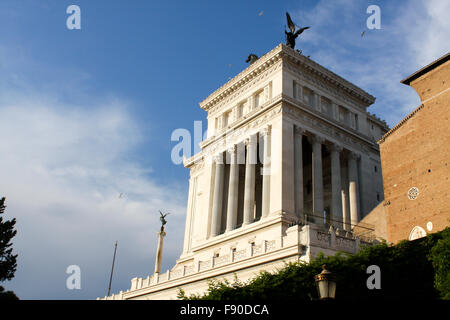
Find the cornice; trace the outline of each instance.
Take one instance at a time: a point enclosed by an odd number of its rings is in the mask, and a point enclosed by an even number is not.
[[[286,59],[295,64],[300,65],[311,73],[341,89],[367,106],[371,104],[375,101],[375,97],[341,77],[317,63],[288,47],[283,44],[280,44],[269,52],[262,56],[254,63],[249,66],[232,79],[211,94],[200,103],[200,107],[206,111],[210,111],[209,110],[227,97],[234,93],[280,60]]]
[[[262,56],[255,62],[242,71],[236,76],[211,94],[204,100],[200,103],[200,107],[206,111],[207,111],[213,106],[244,86],[246,84],[281,59],[282,46],[281,44],[276,47],[266,54]]]
[[[390,135],[398,129],[406,122],[421,110],[424,108],[424,104],[421,104],[420,106],[413,111],[402,120],[395,126],[389,131],[385,134],[383,136],[378,142],[378,144],[380,144],[384,142]]]
[[[313,74],[317,75],[321,78],[333,84],[337,87],[343,90],[352,96],[363,102],[366,106],[373,104],[375,101],[375,97],[348,81],[317,63],[288,47],[283,45],[283,51],[288,59],[295,63],[302,66]]]
[[[208,114],[213,114],[219,110],[222,112],[229,107],[232,107],[232,105],[224,106],[230,103],[230,102],[238,97],[240,101],[242,101],[251,98],[245,93],[259,84],[266,79],[273,73],[282,68],[282,64],[281,60],[277,60],[275,63],[269,66],[256,75],[251,79],[225,97],[221,100],[211,106],[208,110]]]
[[[376,115],[369,112],[367,112],[367,118],[378,125],[386,130],[386,132],[390,130],[389,126],[388,125],[385,120],[382,119],[376,116]]]
[[[203,163],[204,159],[203,154],[200,152],[196,154],[189,158],[183,158],[183,163],[184,167],[189,168],[194,165],[196,165],[200,163]]]

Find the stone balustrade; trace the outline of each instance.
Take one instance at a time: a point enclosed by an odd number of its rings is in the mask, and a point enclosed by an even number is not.
[[[151,287],[169,281],[175,280],[190,275],[194,275],[203,272],[209,271],[219,267],[227,266],[240,261],[254,257],[263,256],[268,253],[275,252],[281,249],[287,248],[301,244],[305,246],[317,246],[324,249],[352,253],[356,253],[361,248],[374,244],[365,238],[364,241],[350,232],[337,232],[332,228],[327,230],[324,226],[310,225],[299,226],[298,224],[290,227],[286,230],[286,234],[280,241],[274,240],[264,240],[242,249],[232,251],[228,254],[216,256],[189,264],[179,265],[172,269],[162,274],[154,274],[145,278],[135,278],[131,280],[131,289],[125,292]],[[123,292],[107,297],[103,299],[110,300],[118,300],[122,299]]]

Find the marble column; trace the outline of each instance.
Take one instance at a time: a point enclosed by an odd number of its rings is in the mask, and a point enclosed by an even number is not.
[[[342,213],[343,225],[343,229],[346,231],[351,231],[350,219],[350,215],[348,205],[348,199],[347,190],[343,189],[341,190],[342,208]]]
[[[350,214],[348,200],[348,166],[344,164],[341,168],[341,178],[342,182],[341,187],[341,191],[342,211],[343,229],[346,231],[351,231],[350,218]]]
[[[238,203],[239,178],[239,166],[237,160],[236,146],[235,146],[227,151],[230,155],[230,168],[229,187],[228,198],[226,226],[226,232],[230,231],[236,228],[237,219]]]
[[[251,135],[245,142],[247,149],[246,163],[245,172],[245,183],[244,202],[243,225],[251,224],[254,220],[254,213],[255,191],[255,174],[257,155],[257,144],[256,135]]]
[[[211,237],[217,236],[220,232],[221,226],[221,219],[223,204],[223,196],[224,174],[224,170],[223,153],[215,157],[215,167],[216,165],[215,174],[214,186],[213,201],[212,212],[211,233]]]
[[[341,227],[341,223],[339,222],[342,218],[342,200],[341,189],[342,184],[341,177],[340,154],[342,150],[341,146],[334,144],[330,145],[331,157],[331,180],[332,192],[331,211],[331,215],[332,223],[335,228]]]
[[[313,200],[313,214],[317,217],[313,217],[315,222],[323,221],[324,205],[323,180],[322,157],[322,144],[325,140],[321,137],[317,136],[311,136],[312,150],[312,168]]]
[[[294,171],[295,176],[294,179],[295,205],[295,213],[297,217],[301,220],[303,220],[304,210],[304,201],[303,178],[303,151],[302,140],[304,132],[304,129],[296,126],[294,129],[294,162],[295,160]]]
[[[349,188],[349,194],[350,214],[352,227],[359,221],[358,204],[358,178],[357,161],[359,157],[356,153],[350,152],[348,160],[348,166]]]
[[[161,270],[162,257],[163,249],[163,244],[164,238],[166,235],[166,233],[164,231],[164,227],[161,227],[161,229],[158,233],[158,243],[156,255],[155,266],[154,273],[155,273],[159,274]]]
[[[196,212],[197,186],[197,177],[192,176],[189,180],[189,184],[188,201],[186,217],[185,223],[184,244],[182,254],[183,255],[190,251],[192,240],[192,234],[191,234],[193,230],[192,226],[194,218],[194,213]],[[192,175],[192,170],[191,173]]]
[[[261,210],[263,218],[269,216],[270,202],[270,175],[271,177],[270,170],[270,127],[265,127],[260,134],[263,138],[263,167],[261,171],[263,181],[262,182],[262,208]]]

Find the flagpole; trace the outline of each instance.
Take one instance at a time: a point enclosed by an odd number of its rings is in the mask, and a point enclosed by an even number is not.
[[[113,274],[115,260],[117,247],[117,242],[116,240],[115,245],[114,254],[113,259],[111,273],[109,283],[108,292],[107,296],[110,296],[111,287]]]

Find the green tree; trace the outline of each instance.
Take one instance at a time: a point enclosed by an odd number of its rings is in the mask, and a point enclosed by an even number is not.
[[[17,255],[13,254],[12,242],[12,238],[16,235],[17,232],[14,227],[16,223],[16,219],[14,218],[10,220],[3,220],[2,214],[4,214],[6,208],[5,201],[5,197],[0,199],[0,282],[12,279],[17,268],[17,261],[16,263]],[[0,286],[0,299],[12,299],[17,298],[13,292],[9,291],[5,292],[3,287]]]
[[[432,249],[429,257],[432,262],[433,266],[435,270],[435,277],[434,281],[436,289],[440,292],[441,297],[446,300],[450,300],[450,228],[448,228],[443,231],[444,236],[442,239],[438,240],[436,244]]]

